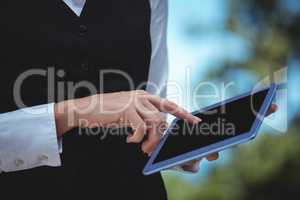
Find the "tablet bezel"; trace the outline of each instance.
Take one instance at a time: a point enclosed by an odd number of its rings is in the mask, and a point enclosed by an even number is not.
[[[208,110],[221,105],[226,104],[253,94],[265,90],[269,90],[263,103],[249,132],[246,132],[223,141],[212,144],[180,155],[154,164],[153,163],[159,153],[165,142],[169,136],[169,132],[170,128],[165,132],[164,136],[161,140],[157,147],[152,154],[145,167],[143,171],[143,175],[148,175],[183,164],[184,163],[207,156],[213,153],[219,152],[230,147],[246,142],[255,138],[260,127],[263,121],[264,116],[265,116],[275,96],[277,88],[277,84],[271,84],[270,87],[254,91],[249,92],[226,100],[212,105],[202,109],[198,111],[193,112],[194,115]],[[174,119],[170,126],[172,127],[176,124],[179,119]]]

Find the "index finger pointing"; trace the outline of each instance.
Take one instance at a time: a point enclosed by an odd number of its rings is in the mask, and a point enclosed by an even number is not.
[[[198,123],[202,121],[201,119],[191,114],[183,109],[173,102],[170,101],[166,99],[163,99],[157,96],[151,95],[149,95],[148,98],[149,101],[162,112],[165,112],[173,115],[179,118],[186,120],[187,122],[194,123]]]

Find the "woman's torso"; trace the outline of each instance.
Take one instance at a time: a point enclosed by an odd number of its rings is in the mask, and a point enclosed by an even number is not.
[[[17,78],[23,73],[33,69],[47,72],[47,76],[39,75],[33,75],[27,78],[22,85],[21,100],[27,106],[31,106],[70,98],[67,83],[75,84],[86,80],[93,85],[98,92],[109,92],[130,90],[127,81],[119,76],[113,75],[106,75],[101,85],[99,77],[100,71],[109,69],[118,70],[129,74],[136,86],[147,80],[151,55],[150,20],[151,12],[149,2],[145,0],[130,0],[88,1],[79,19],[61,0],[32,0],[22,1],[18,0],[3,3],[0,9],[2,31],[0,32],[1,48],[0,62],[2,67],[1,88],[1,99],[0,112],[6,112],[18,109],[13,93]],[[113,199],[130,197],[132,199],[166,199],[166,194],[160,174],[147,177],[142,176],[142,169],[148,158],[140,152],[139,145],[130,145],[125,143],[125,135],[119,136],[107,136],[103,141],[99,137],[104,135],[83,134],[82,130],[76,129],[67,134],[63,140],[62,167],[58,168],[42,167],[36,169],[13,173],[1,174],[0,181],[1,191],[10,198],[19,197],[37,197],[42,198],[53,197],[92,197],[102,199]],[[75,92],[74,98],[86,96],[91,94],[87,89],[81,88]],[[57,95],[63,91],[64,95]],[[33,73],[38,71],[29,71]]]

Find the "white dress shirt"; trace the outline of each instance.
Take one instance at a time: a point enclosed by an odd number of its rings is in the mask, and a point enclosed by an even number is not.
[[[18,110],[13,112],[5,113],[0,114],[0,173],[3,171],[8,172],[28,169],[43,166],[61,166],[60,153],[60,146],[57,138],[55,121],[54,116],[54,103],[50,104],[42,105]],[[168,75],[168,68],[167,49],[166,38],[168,7],[167,0],[149,0],[151,7],[151,27],[150,27],[152,47],[152,52],[149,75],[149,83],[147,87],[147,92],[165,97],[166,95],[166,86]],[[63,0],[74,12],[78,17],[80,15],[86,0]],[[150,86],[152,84],[159,86],[158,90]]]

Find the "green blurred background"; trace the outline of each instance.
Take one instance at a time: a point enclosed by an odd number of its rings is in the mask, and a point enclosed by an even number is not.
[[[252,89],[257,83],[262,82],[266,83],[274,81],[281,83],[286,83],[286,88],[282,89],[276,98],[277,103],[280,108],[278,112],[267,120],[256,139],[249,143],[221,152],[219,161],[211,163],[204,161],[200,165],[200,173],[192,175],[169,171],[163,173],[170,200],[254,200],[299,199],[300,193],[300,75],[300,0],[294,0],[169,0],[169,24],[168,39],[170,66],[170,80],[175,80],[185,87],[187,77],[192,90],[199,83],[208,81],[221,89],[222,84],[233,83],[225,97],[233,96]],[[191,110],[217,102],[224,98],[203,99],[195,106],[187,100],[174,100]],[[197,92],[202,94],[211,92],[209,88],[205,88]],[[176,92],[170,88],[169,93]]]

